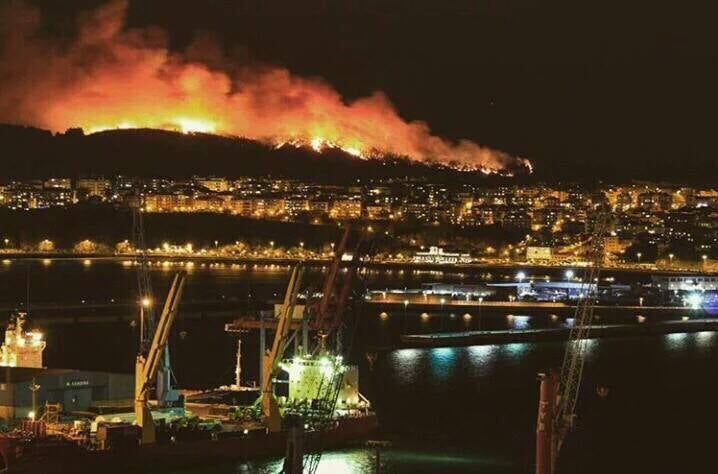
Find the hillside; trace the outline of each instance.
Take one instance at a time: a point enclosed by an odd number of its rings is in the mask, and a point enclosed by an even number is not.
[[[4,157],[0,179],[39,178],[53,176],[74,176],[91,174],[111,176],[119,174],[138,176],[158,176],[185,178],[194,175],[249,176],[268,175],[333,182],[348,182],[358,178],[376,178],[414,176],[429,176],[440,179],[460,179],[465,180],[486,179],[479,173],[466,173],[415,163],[399,158],[388,158],[380,160],[362,160],[335,149],[329,149],[319,153],[311,149],[286,146],[278,149],[256,141],[233,137],[203,134],[190,134],[150,129],[116,130],[86,135],[80,130],[71,130],[61,135],[34,128],[0,124],[0,144]]]

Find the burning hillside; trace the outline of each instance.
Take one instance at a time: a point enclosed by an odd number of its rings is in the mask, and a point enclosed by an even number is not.
[[[414,161],[433,163],[458,169],[507,174],[518,169],[530,170],[530,162],[465,140],[453,142],[432,134],[428,125],[420,121],[405,121],[382,92],[348,102],[327,83],[319,79],[299,77],[280,67],[245,67],[233,63],[223,70],[211,65],[223,62],[197,60],[204,54],[222,55],[205,41],[197,42],[181,53],[168,50],[165,33],[155,28],[129,29],[125,27],[126,1],[116,0],[78,17],[78,34],[71,42],[54,40],[43,34],[41,14],[35,9],[20,2],[14,2],[0,10],[0,21],[4,26],[0,67],[3,87],[0,91],[0,121],[33,125],[57,131],[79,126],[89,133],[110,129],[147,128],[237,136],[261,141],[277,147],[289,145],[310,147],[317,151],[334,147],[357,157],[379,159],[385,156],[404,156]]]

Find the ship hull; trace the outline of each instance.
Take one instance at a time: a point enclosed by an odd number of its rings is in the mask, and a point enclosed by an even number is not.
[[[87,451],[72,444],[54,445],[39,441],[33,446],[27,446],[23,455],[10,465],[9,473],[25,474],[32,473],[54,474],[67,473],[108,473],[157,472],[173,469],[283,456],[286,448],[286,431],[274,433],[255,432],[241,437],[223,437],[154,445],[114,451]],[[342,419],[333,427],[321,433],[309,432],[305,433],[305,444],[307,451],[339,448],[365,439],[377,426],[376,416],[372,414],[359,417]]]

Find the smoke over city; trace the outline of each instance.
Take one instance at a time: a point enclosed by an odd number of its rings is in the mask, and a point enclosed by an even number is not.
[[[43,32],[42,16],[37,9],[16,0],[0,9],[1,38],[0,67],[0,121],[37,126],[60,132],[72,127],[81,127],[88,133],[117,128],[156,128],[190,133],[197,132],[240,136],[280,146],[307,146],[315,149],[338,148],[357,157],[380,158],[386,155],[403,156],[415,161],[435,163],[460,169],[507,173],[517,169],[531,169],[529,161],[464,140],[454,142],[434,135],[425,122],[403,120],[390,100],[380,92],[348,102],[332,86],[320,79],[295,76],[285,68],[239,64],[226,58],[220,48],[206,39],[197,40],[181,53],[168,49],[166,33],[157,28],[129,29],[125,26],[127,0],[115,0],[77,17],[77,34],[72,40],[52,38]]]

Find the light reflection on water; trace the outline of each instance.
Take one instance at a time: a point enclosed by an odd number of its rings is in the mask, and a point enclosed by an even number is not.
[[[443,348],[437,348],[430,350],[429,357],[430,372],[431,376],[439,381],[442,381],[450,378],[453,374],[456,364],[457,354],[456,349],[445,347]]]
[[[497,351],[500,347],[497,345],[477,345],[466,348],[469,354],[472,364],[475,365],[484,366],[492,364],[495,360]]]
[[[318,474],[348,474],[372,472],[375,465],[375,459],[372,451],[362,449],[328,452],[323,454],[316,472]],[[281,472],[283,460],[277,459],[266,463],[262,465],[258,465],[256,470],[246,472],[255,472],[259,474],[273,474]]]
[[[664,337],[667,345],[670,350],[683,350],[687,348],[691,340],[694,335],[686,333],[672,333],[674,334],[669,334]]]
[[[530,323],[531,317],[524,315],[509,315],[507,318],[511,329],[516,330],[530,329]]]
[[[504,349],[512,356],[516,356],[520,355],[527,350],[528,346],[526,343],[512,343],[504,345]]]
[[[483,458],[473,455],[436,452],[426,452],[408,451],[400,449],[388,448],[381,451],[381,472],[403,473],[457,473],[474,472],[479,467],[491,468],[487,472],[491,472],[506,466],[505,462],[491,458]],[[316,474],[348,474],[373,473],[376,469],[376,455],[374,450],[366,448],[349,449],[325,452],[322,457]],[[180,474],[277,474],[281,472],[283,459],[273,459],[268,461],[252,462],[244,462],[217,466],[188,469],[176,472]]]

